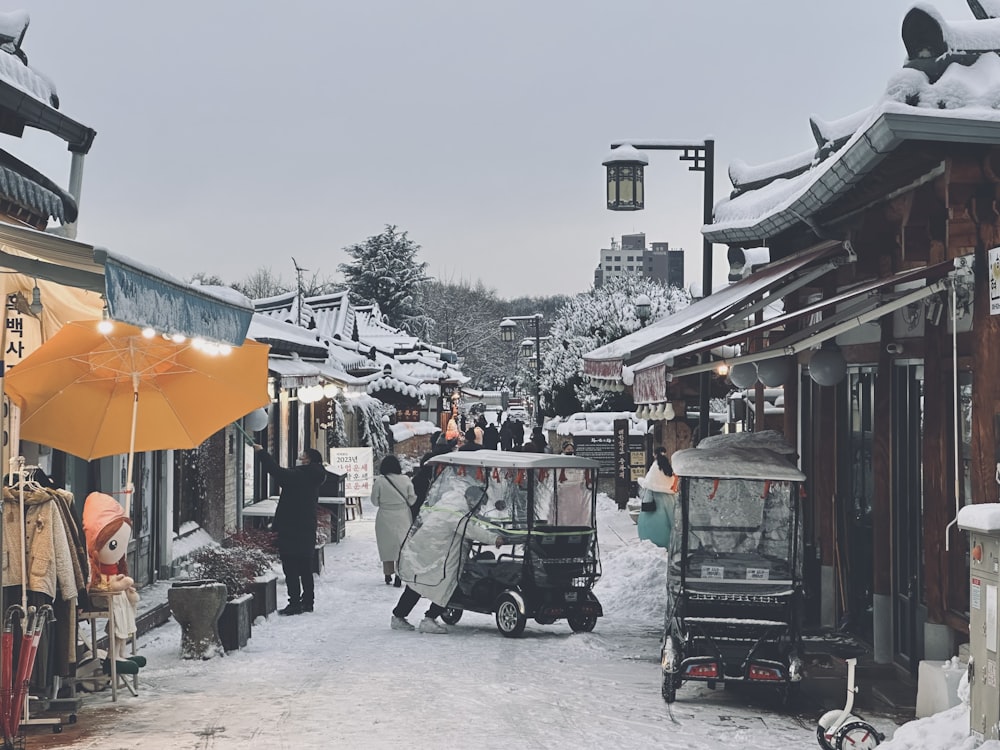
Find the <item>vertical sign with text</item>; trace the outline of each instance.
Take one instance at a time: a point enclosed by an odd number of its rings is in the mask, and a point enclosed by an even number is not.
[[[344,497],[355,497],[370,496],[373,482],[373,453],[371,447],[363,448],[330,448],[330,471],[344,476]]]
[[[629,498],[631,479],[631,467],[629,445],[629,419],[617,419],[613,422],[615,473],[615,500],[620,509],[625,509]]]

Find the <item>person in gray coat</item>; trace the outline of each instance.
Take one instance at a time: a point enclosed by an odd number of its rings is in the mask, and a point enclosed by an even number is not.
[[[401,587],[400,578],[396,575],[394,581],[395,566],[402,544],[409,530],[412,520],[411,507],[417,502],[416,494],[411,480],[402,474],[401,465],[396,456],[390,454],[384,457],[380,465],[380,476],[376,478],[372,486],[371,501],[378,510],[376,515],[375,528],[377,547],[382,564],[385,583]]]

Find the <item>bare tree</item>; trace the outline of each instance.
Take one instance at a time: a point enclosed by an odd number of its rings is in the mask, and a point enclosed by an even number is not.
[[[231,284],[232,287],[252,300],[275,296],[292,290],[295,286],[285,281],[282,277],[275,275],[271,268],[261,266],[241,281]]]

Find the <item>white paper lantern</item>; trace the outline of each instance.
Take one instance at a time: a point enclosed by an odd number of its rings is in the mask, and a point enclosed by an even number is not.
[[[757,369],[754,363],[740,363],[734,365],[730,368],[728,377],[731,383],[736,387],[742,389],[748,388],[754,385],[757,379]]]
[[[762,360],[757,363],[757,376],[761,383],[768,387],[777,387],[784,384],[790,372],[790,365],[787,357],[782,356],[770,359]]]
[[[813,354],[809,364],[809,373],[812,380],[820,386],[833,386],[842,381],[846,374],[846,361],[838,346],[834,345],[825,345],[818,351]]]
[[[268,414],[264,408],[260,408],[247,415],[244,419],[244,424],[247,429],[252,432],[257,432],[265,428],[268,423]]]

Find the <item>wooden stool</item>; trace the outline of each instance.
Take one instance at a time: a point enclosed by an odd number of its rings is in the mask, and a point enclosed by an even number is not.
[[[354,520],[362,517],[362,506],[360,497],[346,497],[345,514],[346,520]]]
[[[90,609],[78,608],[78,622],[84,620],[89,621],[91,659],[77,667],[78,675],[74,678],[75,684],[86,683],[97,685],[110,685],[112,693],[112,701],[116,701],[119,684],[123,685],[134,696],[138,696],[138,674],[130,675],[119,675],[117,671],[116,658],[112,651],[113,647],[114,619],[111,596],[126,596],[126,591],[118,592],[90,592]],[[102,661],[98,654],[98,620],[107,620],[108,659],[110,667],[110,675],[103,673]],[[128,639],[133,656],[137,651],[136,634],[132,633]],[[91,676],[81,676],[80,672],[87,669],[92,671]]]

